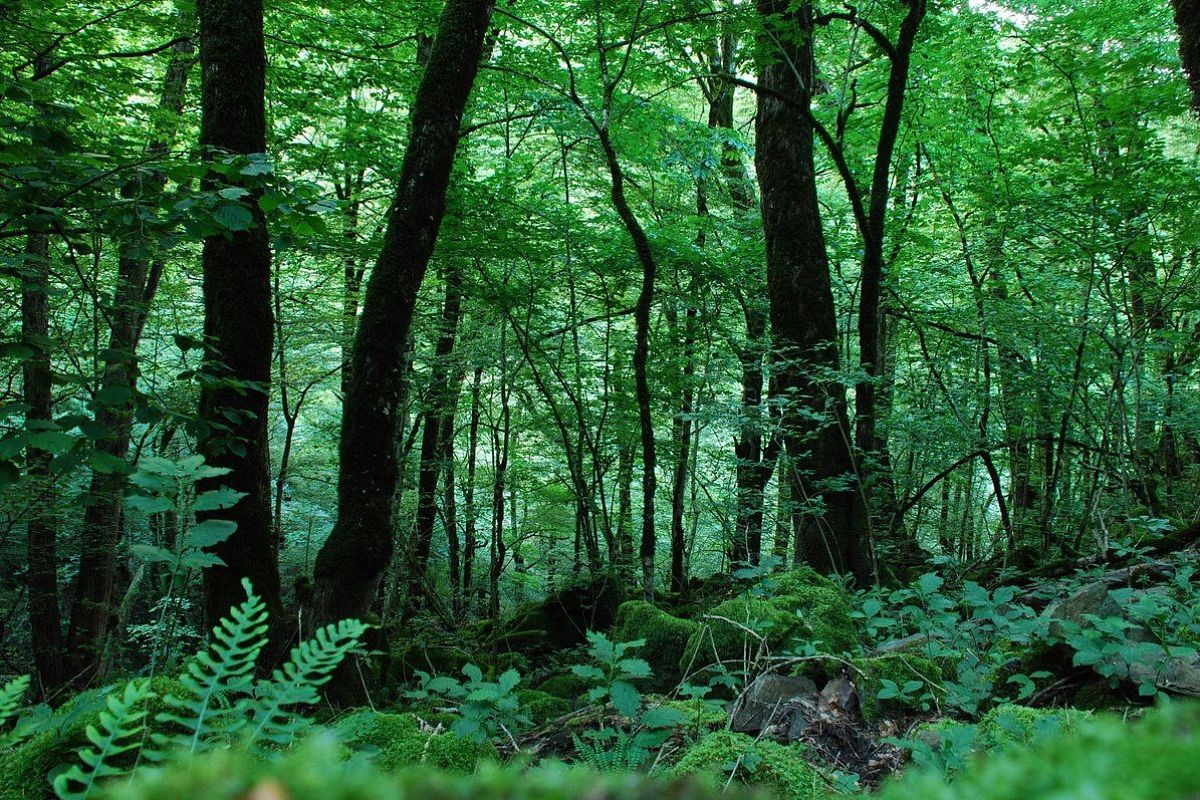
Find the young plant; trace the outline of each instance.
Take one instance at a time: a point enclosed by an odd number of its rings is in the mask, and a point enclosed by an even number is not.
[[[515,742],[515,733],[530,726],[531,720],[514,691],[522,678],[514,668],[500,675],[496,681],[485,680],[481,669],[472,663],[461,668],[465,682],[449,676],[434,676],[418,671],[419,687],[406,693],[410,699],[424,700],[436,697],[446,700],[452,707],[457,716],[451,727],[453,733],[480,742],[502,736]]]

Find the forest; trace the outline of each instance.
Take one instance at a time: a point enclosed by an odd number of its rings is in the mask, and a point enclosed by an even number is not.
[[[0,0],[0,800],[578,800],[837,800],[1195,800],[1200,790],[1200,0],[357,0]]]

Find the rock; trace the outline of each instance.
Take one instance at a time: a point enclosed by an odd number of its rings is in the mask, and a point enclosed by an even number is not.
[[[790,706],[801,700],[813,700],[817,689],[815,683],[808,678],[769,674],[759,676],[750,686],[734,708],[731,730],[741,733],[756,733],[780,721],[785,715]]]
[[[845,677],[839,676],[829,681],[819,695],[819,710],[824,715],[857,718],[860,712],[860,703],[858,693],[854,683]]]
[[[1111,616],[1121,616],[1121,607],[1111,597],[1109,592],[1110,584],[1104,580],[1088,585],[1066,597],[1052,602],[1043,613],[1050,620],[1049,631],[1055,637],[1064,635],[1060,622],[1069,622],[1084,626],[1088,624],[1084,615]]]

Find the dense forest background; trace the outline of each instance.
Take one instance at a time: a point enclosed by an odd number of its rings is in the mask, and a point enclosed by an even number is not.
[[[744,582],[807,567],[866,599],[935,573],[996,587],[1186,546],[1200,515],[1200,7],[1190,0],[864,0],[856,5],[779,0],[314,2],[213,0],[62,2],[0,1],[0,672],[33,675],[34,693],[53,702],[124,675],[175,669],[252,584],[270,618],[269,661],[325,624],[352,617],[374,624],[357,678],[334,680],[342,704],[413,681],[413,643],[487,641],[487,650],[519,650],[530,609],[576,604],[578,632],[613,624],[606,595],[657,602],[683,618]],[[437,672],[425,650],[415,668]]]

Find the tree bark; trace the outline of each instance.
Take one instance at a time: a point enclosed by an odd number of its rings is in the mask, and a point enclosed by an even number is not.
[[[28,479],[37,485],[43,499],[33,504],[27,524],[27,545],[28,563],[26,580],[29,602],[30,634],[40,693],[50,694],[60,688],[65,682],[58,583],[57,537],[58,533],[51,466],[53,454],[30,444],[25,455]],[[52,419],[52,369],[49,340],[49,310],[48,287],[50,279],[49,242],[45,234],[35,233],[28,236],[23,256],[22,273],[22,339],[33,352],[22,364],[23,400],[29,407],[26,414],[27,427],[32,433],[35,424],[49,424]]]
[[[479,68],[494,0],[447,0],[413,108],[411,132],[395,197],[390,207],[383,246],[367,286],[353,347],[351,377],[344,403],[340,449],[337,523],[318,555],[315,568],[315,610],[318,623],[365,614],[375,596],[378,584],[392,557],[394,546],[390,527],[393,494],[397,480],[397,462],[394,444],[396,417],[403,398],[402,353],[413,319],[416,301],[440,227],[463,114]]]
[[[428,566],[437,515],[437,487],[446,465],[445,454],[452,445],[450,438],[453,428],[455,402],[459,386],[452,377],[462,374],[451,365],[461,313],[462,285],[458,269],[452,265],[446,271],[445,280],[446,286],[440,333],[431,366],[425,413],[418,478],[418,493],[416,517],[409,569],[409,606],[411,611],[432,588],[426,584]]]
[[[110,335],[95,420],[105,432],[96,442],[97,451],[124,461],[130,445],[137,380],[137,350],[162,269],[162,263],[149,258],[154,245],[142,229],[136,229],[120,244],[117,281],[110,312]],[[81,685],[90,681],[99,666],[112,608],[115,573],[115,553],[122,534],[125,477],[119,470],[93,470],[83,519],[80,559],[74,587],[66,656],[72,673]],[[176,44],[164,78],[159,107],[173,118],[181,115],[195,50],[190,38]],[[156,170],[129,183],[122,193],[154,207],[166,184],[166,175]],[[180,11],[177,30],[180,36],[194,35],[196,24],[194,12]],[[162,159],[170,149],[171,136],[164,136],[148,144],[147,156]]]
[[[765,35],[764,48],[770,58],[761,67],[758,99],[756,160],[760,179],[762,215],[766,243],[769,298],[777,365],[774,391],[783,404],[783,422],[793,499],[802,502],[821,498],[823,509],[817,514],[796,511],[803,560],[822,572],[852,572],[862,580],[873,574],[869,549],[861,537],[866,528],[866,509],[855,481],[855,467],[849,442],[850,428],[843,385],[834,376],[839,366],[836,316],[816,184],[811,117],[797,110],[809,107],[815,72],[812,47],[813,9],[809,2],[790,12],[786,0],[758,0],[758,8],[768,26],[779,29],[781,36]]]
[[[1180,53],[1182,66],[1187,76],[1192,95],[1192,108],[1196,113],[1200,113],[1200,0],[1173,0],[1175,19],[1180,35]]]
[[[253,193],[245,199],[253,218],[251,229],[205,238],[203,252],[203,285],[207,366],[224,377],[201,386],[200,418],[204,426],[199,446],[209,465],[230,470],[225,475],[200,482],[198,492],[227,486],[246,495],[232,508],[210,513],[238,524],[231,538],[211,549],[225,564],[204,570],[205,610],[211,625],[245,596],[240,581],[248,577],[266,604],[276,635],[281,630],[282,618],[278,570],[272,536],[268,412],[274,333],[271,287],[271,252],[266,223]],[[266,68],[262,0],[199,0],[202,113],[200,143],[206,158],[264,153],[268,144],[265,111]],[[209,189],[217,189],[228,179],[211,172],[204,182]]]

